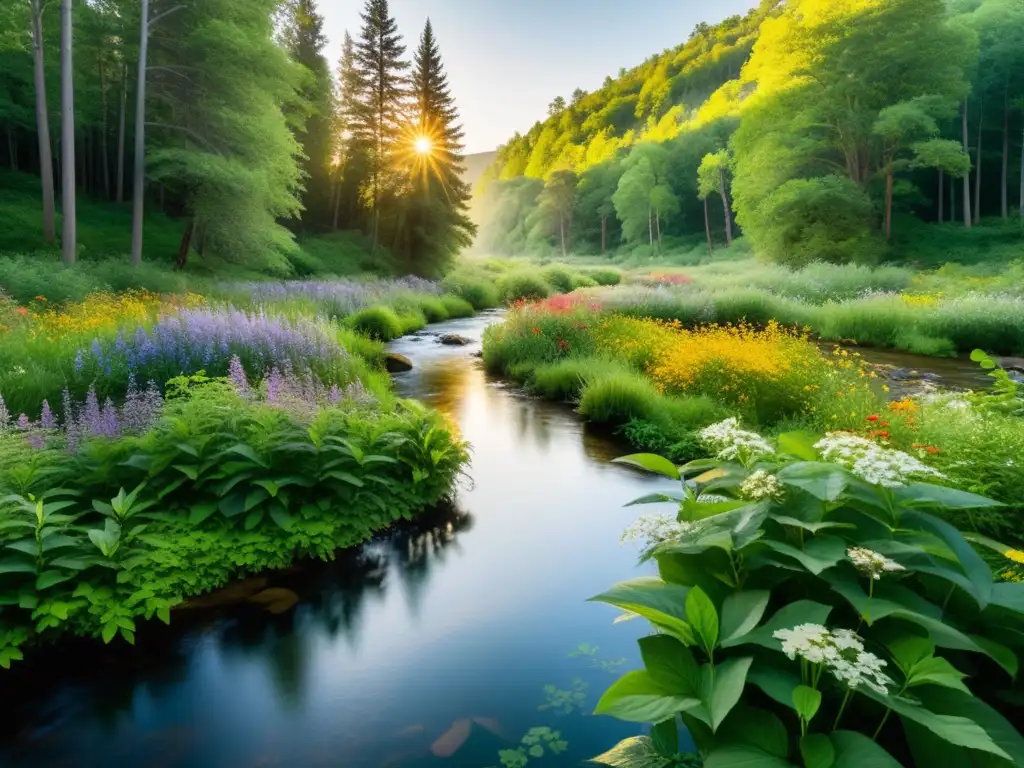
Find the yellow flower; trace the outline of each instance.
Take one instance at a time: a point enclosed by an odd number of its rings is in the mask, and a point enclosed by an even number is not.
[[[1010,549],[1004,552],[1004,556],[1008,559],[1012,561],[1017,563],[1024,564],[1024,551],[1019,550],[1015,549]]]

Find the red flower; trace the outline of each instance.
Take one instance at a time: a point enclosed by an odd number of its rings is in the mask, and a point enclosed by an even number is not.
[[[871,415],[865,418],[869,421],[872,422],[876,422],[881,418],[877,415]]]
[[[533,334],[538,335],[541,333],[541,329],[538,327],[533,327],[532,330]]]
[[[557,342],[559,349],[563,351],[568,351],[569,347],[569,343],[564,339],[559,338]]]
[[[19,306],[16,310],[17,313],[22,316],[28,316],[29,312],[27,308]]]
[[[888,422],[883,420],[881,423],[881,426],[884,427],[889,427],[889,423]]]

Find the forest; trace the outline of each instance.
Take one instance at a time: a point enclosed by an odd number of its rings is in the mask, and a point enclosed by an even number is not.
[[[265,0],[60,2],[4,0],[0,4],[0,125],[4,135],[4,210],[10,214],[0,234],[0,251],[23,254],[58,245],[67,264],[129,251],[133,265],[145,258],[184,267],[190,255],[280,275],[346,271],[339,254],[363,251],[403,272],[438,274],[471,239],[474,229],[465,212],[469,191],[461,181],[462,133],[434,32],[428,20],[415,49],[408,51],[385,1],[366,4],[360,29],[344,39],[340,62],[327,62],[322,18],[313,0]],[[161,242],[147,245],[147,211],[163,214],[153,226]],[[178,224],[175,253],[163,236],[172,218]],[[40,187],[35,207],[23,199],[32,186],[31,173]],[[296,241],[327,238],[325,247],[303,250]],[[79,195],[85,204],[81,223],[75,205]],[[130,200],[131,224],[124,221]]]
[[[1014,0],[802,0],[788,3],[766,0],[744,16],[697,26],[686,43],[653,57],[588,94],[581,90],[551,103],[548,118],[506,143],[478,190],[479,251],[501,253],[662,253],[729,246],[741,234],[757,255],[796,267],[815,261],[870,264],[885,260],[913,260],[937,240],[953,238],[966,249],[985,238],[1017,243],[1016,229],[1000,231],[1001,224],[1024,213],[1024,90],[1024,6]],[[981,226],[984,234],[963,232]]]

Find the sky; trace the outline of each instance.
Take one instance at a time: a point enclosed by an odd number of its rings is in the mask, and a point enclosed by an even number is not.
[[[547,114],[547,105],[559,94],[568,100],[575,87],[594,92],[608,75],[615,77],[621,67],[632,68],[654,54],[685,42],[696,24],[702,21],[714,24],[736,13],[742,14],[758,3],[754,0],[390,0],[391,11],[407,44],[407,57],[411,59],[427,17],[432,22],[466,132],[466,153],[490,151],[507,141],[516,131],[524,132]],[[363,0],[321,0],[319,4],[330,43],[326,53],[336,66],[345,30],[357,39]]]

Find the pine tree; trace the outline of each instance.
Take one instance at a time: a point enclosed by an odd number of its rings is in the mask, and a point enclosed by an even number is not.
[[[382,195],[392,178],[392,161],[404,121],[403,116],[408,84],[405,72],[410,64],[403,59],[406,50],[394,19],[390,14],[387,0],[367,0],[362,16],[363,24],[359,41],[356,45],[356,60],[359,77],[359,93],[353,97],[351,113],[349,117],[352,136],[367,152],[369,164],[369,179],[366,194],[369,199],[373,218],[371,227],[372,251],[376,250],[380,233],[380,205]]]
[[[415,160],[413,164],[416,189],[412,203],[414,222],[409,247],[413,270],[425,274],[434,274],[452,259],[461,247],[470,245],[476,230],[468,215],[468,203],[472,196],[470,187],[464,180],[463,131],[431,23],[428,18],[415,55],[412,83],[412,94],[415,100],[415,134],[412,138]]]
[[[364,88],[356,57],[355,44],[347,30],[344,37],[337,78],[336,110],[334,131],[336,144],[334,176],[335,190],[332,217],[332,229],[337,230],[343,221],[347,228],[359,228],[360,191],[367,173],[367,159],[366,148],[352,132]]]
[[[305,180],[303,199],[305,223],[326,224],[331,211],[331,166],[334,150],[335,102],[330,68],[323,53],[328,41],[323,31],[323,18],[318,12],[315,0],[294,0],[288,6],[281,35],[282,41],[292,60],[304,67],[304,76],[300,91],[306,113],[303,125],[296,130],[296,138],[302,146],[305,159],[301,162]]]

